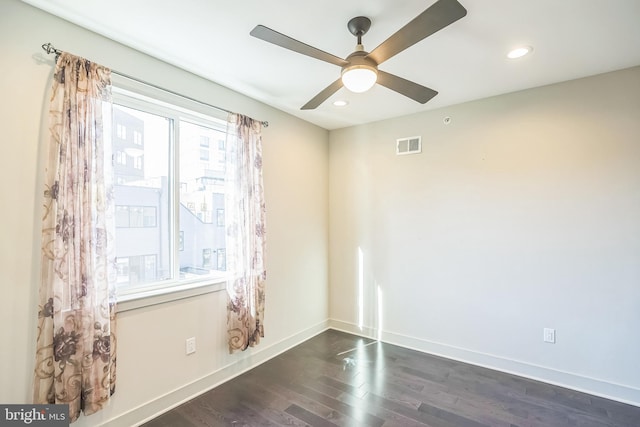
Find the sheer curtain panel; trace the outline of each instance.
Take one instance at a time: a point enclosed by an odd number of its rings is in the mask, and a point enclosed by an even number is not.
[[[70,420],[75,421],[82,412],[87,415],[97,412],[107,404],[115,389],[116,348],[115,327],[115,267],[112,166],[110,145],[111,85],[109,69],[63,52],[56,63],[50,106],[50,138],[46,163],[42,231],[42,270],[39,296],[37,342],[34,382],[34,402],[40,404],[68,404]]]
[[[229,117],[229,128],[226,147],[226,174],[225,219],[227,227],[226,239],[228,280],[227,285],[228,300],[227,319],[228,341],[230,353],[257,345],[264,333],[265,283],[266,279],[265,260],[266,237],[265,232],[265,208],[262,173],[262,152],[261,123],[248,117],[232,113]]]

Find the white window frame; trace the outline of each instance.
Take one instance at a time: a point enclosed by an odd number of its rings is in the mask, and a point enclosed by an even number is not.
[[[169,214],[171,226],[170,233],[174,241],[171,250],[173,254],[172,279],[141,286],[126,292],[119,292],[117,299],[119,312],[131,310],[213,292],[221,291],[226,288],[226,275],[208,276],[203,279],[180,280],[177,268],[179,257],[179,196],[180,186],[178,170],[179,162],[179,150],[172,140],[173,148],[170,154],[170,175],[173,179],[173,193],[170,198],[170,206],[172,210]],[[207,127],[217,127],[222,130],[227,118],[227,113],[138,82],[113,74],[112,79],[113,103],[173,119],[174,127],[173,133],[179,140],[179,122],[184,121]]]

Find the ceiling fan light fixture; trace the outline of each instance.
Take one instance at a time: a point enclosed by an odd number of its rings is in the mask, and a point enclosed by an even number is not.
[[[342,73],[342,82],[345,87],[352,92],[359,93],[365,92],[373,87],[377,80],[377,71],[374,67],[364,64],[360,64],[354,65],[345,68]]]

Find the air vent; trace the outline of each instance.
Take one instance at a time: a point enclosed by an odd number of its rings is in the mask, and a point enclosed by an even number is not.
[[[416,154],[421,152],[421,138],[422,137],[418,136],[397,139],[396,144],[396,155]]]

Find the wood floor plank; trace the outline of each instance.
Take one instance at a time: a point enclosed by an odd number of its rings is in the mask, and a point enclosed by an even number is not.
[[[326,419],[315,414],[305,409],[293,404],[284,411],[307,423],[314,427],[339,427],[331,422]]]
[[[339,399],[354,406],[360,405],[368,410],[368,412],[380,418],[385,420],[383,427],[399,426],[406,427],[423,427],[427,424],[415,420],[381,406],[371,405],[367,400],[359,398],[345,392]]]
[[[354,427],[358,426],[389,427],[640,427],[640,408],[524,378],[419,352],[332,330],[328,330],[257,367],[146,423],[143,427],[281,426]]]
[[[424,403],[422,403],[418,409],[420,412],[424,412],[443,420],[448,421],[459,427],[489,427],[489,424],[485,424],[463,416],[455,412],[446,410],[435,406]],[[499,427],[495,421],[490,424],[495,427]]]
[[[360,405],[354,407],[324,394],[313,389],[299,384],[297,384],[290,387],[298,393],[306,396],[306,397],[314,399],[318,402],[336,411],[353,419],[362,425],[376,427],[380,427],[384,424],[384,420],[363,410]]]

